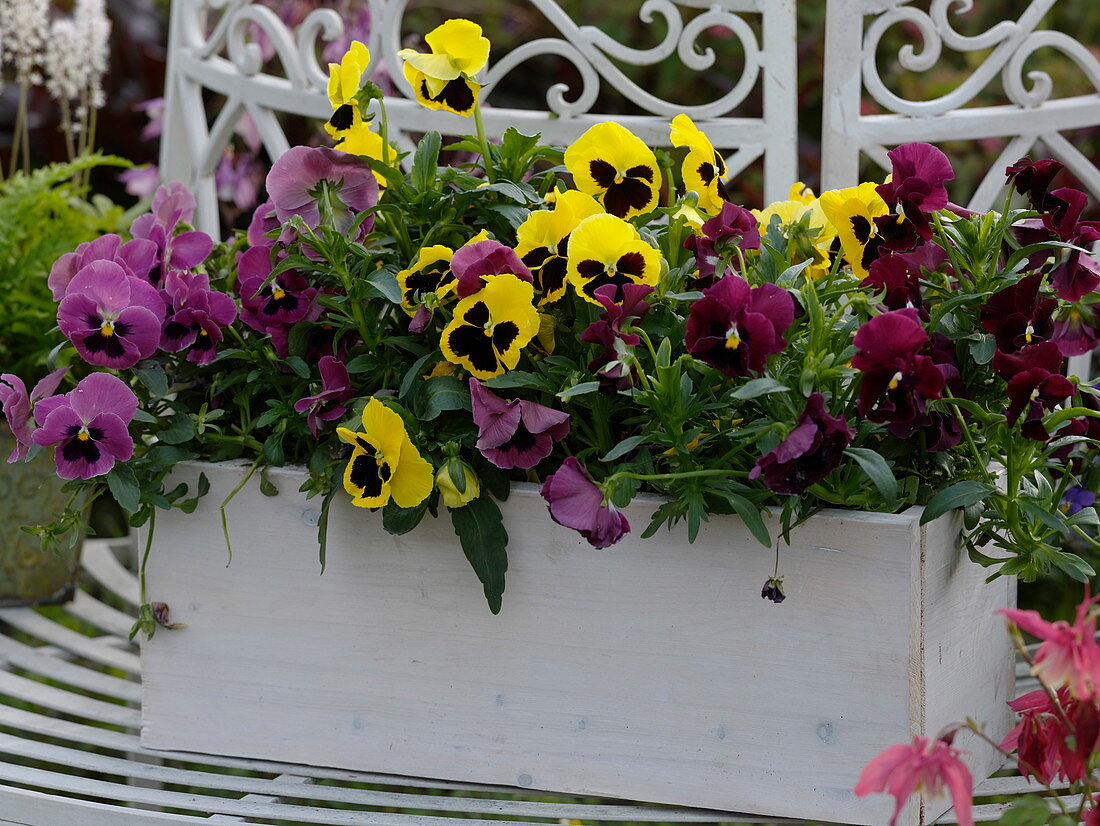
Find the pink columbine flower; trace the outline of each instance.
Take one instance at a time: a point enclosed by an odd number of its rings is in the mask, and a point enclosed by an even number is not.
[[[210,289],[209,277],[205,274],[174,270],[167,274],[161,295],[168,307],[168,314],[161,333],[160,348],[169,352],[187,351],[186,360],[201,365],[209,364],[216,356],[217,346],[224,338],[223,329],[235,320],[237,312],[236,303],[229,295]]]
[[[618,511],[613,504],[605,500],[604,493],[576,458],[568,456],[557,472],[547,477],[539,492],[548,503],[550,515],[555,522],[578,531],[594,548],[601,549],[616,543],[630,531],[630,525],[624,514]]]
[[[44,446],[55,446],[55,462],[58,475],[64,479],[87,479],[107,474],[118,460],[124,462],[132,457],[134,445],[127,428],[138,408],[138,398],[122,380],[108,373],[94,373],[82,379],[70,393],[38,401],[33,413],[40,426],[33,434],[34,443]]]
[[[857,797],[862,797],[875,793],[887,793],[896,798],[896,807],[889,826],[894,826],[905,804],[914,792],[920,791],[931,797],[941,796],[946,788],[950,794],[959,826],[973,826],[972,812],[973,782],[968,768],[959,758],[959,751],[952,747],[947,739],[934,740],[918,736],[909,744],[899,744],[890,747],[871,760],[864,768],[854,790]]]
[[[322,381],[322,390],[317,394],[297,400],[294,405],[294,410],[299,413],[307,413],[307,425],[315,438],[320,438],[321,423],[339,419],[347,412],[347,406],[343,403],[354,396],[347,367],[336,357],[330,355],[321,358],[318,365]]]
[[[528,401],[517,399],[508,401],[494,394],[476,379],[471,377],[469,383],[473,419],[478,428],[479,436],[476,446],[487,459],[498,467],[505,469],[520,468],[529,470],[549,455],[554,445],[570,432],[569,414]]]
[[[12,374],[0,374],[0,403],[16,444],[7,461],[11,463],[24,460],[33,444],[33,434],[34,426],[33,409],[36,403],[53,395],[62,379],[70,369],[66,367],[54,371],[39,381],[28,395],[24,382],[18,377]]]
[[[1004,609],[1000,611],[1011,623],[1042,641],[1034,657],[1033,674],[1049,687],[1054,688],[1066,685],[1073,696],[1081,700],[1092,701],[1100,700],[1100,647],[1096,640],[1096,618],[1092,607],[1100,599],[1099,595],[1086,599],[1078,606],[1074,624],[1063,621],[1047,622],[1034,610]]]
[[[58,306],[57,319],[61,331],[73,344],[84,360],[92,365],[117,369],[125,369],[152,355],[159,345],[165,310],[164,302],[155,288],[146,281],[128,276],[122,267],[110,261],[94,261],[82,269],[73,279],[65,296]]]
[[[94,261],[110,261],[121,266],[127,275],[147,280],[157,261],[158,248],[154,243],[146,239],[136,238],[124,243],[117,234],[106,234],[92,241],[80,244],[74,252],[61,255],[52,267],[47,282],[55,301],[61,301],[67,291],[68,285],[79,271]]]
[[[456,291],[459,298],[464,298],[480,290],[488,277],[501,274],[512,274],[529,283],[534,283],[533,275],[513,249],[495,240],[487,239],[460,247],[454,254],[451,260],[450,267],[457,281]]]

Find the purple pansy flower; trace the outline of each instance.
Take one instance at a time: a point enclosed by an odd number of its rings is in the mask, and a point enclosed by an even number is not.
[[[749,474],[750,480],[763,477],[764,485],[777,494],[799,494],[826,476],[840,464],[844,451],[851,442],[854,435],[844,418],[831,416],[825,407],[823,394],[814,392],[809,398],[792,431],[777,447],[759,459]]]
[[[74,252],[61,255],[52,267],[47,282],[55,301],[60,301],[64,296],[70,283],[78,271],[94,261],[110,261],[121,266],[128,276],[147,279],[157,260],[158,249],[154,243],[146,239],[135,238],[124,243],[117,234],[107,234],[92,241],[80,244]]]
[[[487,239],[473,244],[468,244],[455,251],[450,263],[450,268],[457,281],[456,291],[459,298],[464,298],[480,290],[484,284],[486,276],[511,273],[528,283],[534,283],[533,275],[512,248],[494,240]]]
[[[1040,211],[1044,210],[1050,185],[1054,177],[1064,168],[1064,164],[1054,159],[1041,159],[1036,162],[1025,156],[1005,169],[1007,182],[1013,185],[1018,194],[1028,196],[1031,207]]]
[[[702,223],[700,235],[691,235],[682,245],[694,253],[699,271],[697,286],[708,286],[726,273],[716,273],[721,256],[730,245],[735,245],[743,251],[760,249],[760,237],[758,221],[751,211],[725,201],[719,214]],[[735,269],[739,266],[735,257],[731,262]]]
[[[727,275],[705,291],[703,297],[693,303],[686,326],[686,346],[691,355],[716,368],[728,376],[743,376],[762,371],[769,356],[781,352],[787,344],[783,335],[794,321],[794,303],[790,293],[770,282],[752,288],[741,276]]]
[[[285,153],[274,163],[267,177],[266,186],[280,223],[285,222],[293,215],[299,215],[310,228],[316,228],[321,220],[321,196],[326,199],[325,209],[331,209],[331,217],[339,231],[348,231],[357,214],[375,205],[379,195],[378,184],[370,167],[359,157],[325,147],[295,146]],[[367,217],[359,226],[359,237],[370,231],[374,222],[373,215]]]
[[[594,548],[601,549],[616,543],[629,532],[630,527],[625,515],[618,511],[613,504],[605,500],[603,492],[576,458],[568,457],[557,471],[546,478],[539,492],[547,502],[551,517],[557,523],[578,531]]]
[[[949,201],[948,194],[944,185],[955,178],[955,174],[947,157],[939,148],[926,143],[914,142],[897,147],[887,154],[893,165],[890,182],[877,186],[876,191],[888,205],[899,210],[908,220],[917,234],[926,241],[933,237],[928,215],[947,206]]]
[[[224,338],[223,328],[231,324],[237,316],[236,304],[230,296],[211,289],[208,276],[202,272],[194,274],[181,271],[170,271],[166,277],[161,294],[168,307],[168,314],[162,330],[160,348],[169,352],[188,350],[186,360],[201,365],[209,364],[216,357],[216,347]]]
[[[275,245],[278,239],[269,237],[269,234],[281,228],[281,224],[276,215],[274,206],[270,199],[256,207],[247,230],[247,239],[250,247],[262,247],[269,248]]]
[[[188,224],[193,218],[196,205],[194,197],[184,185],[177,181],[160,187],[154,195],[151,212],[136,218],[130,228],[132,237],[146,239],[153,242],[159,251],[156,264],[148,276],[154,284],[159,285],[167,271],[173,269],[190,270],[205,261],[212,251],[213,241],[207,234],[197,230],[176,231],[181,224]]]
[[[1080,487],[1071,487],[1066,492],[1060,504],[1060,508],[1066,515],[1073,515],[1085,508],[1094,506],[1096,499],[1096,494]]]
[[[621,287],[622,302],[614,301],[619,291],[614,285],[606,285],[594,291],[594,296],[605,308],[599,319],[591,323],[582,333],[581,341],[603,345],[603,351],[588,364],[588,369],[593,371],[600,383],[600,392],[612,394],[633,385],[637,371],[631,356],[632,349],[641,343],[641,338],[635,333],[624,333],[621,328],[632,320],[642,320],[652,308],[646,298],[654,290],[650,285],[628,283]]]
[[[289,270],[268,281],[273,268],[270,249],[261,247],[247,250],[239,256],[237,289],[242,301],[241,318],[249,327],[259,332],[270,332],[274,328],[288,327],[298,322],[312,317],[318,290],[310,285],[304,276],[296,270]]]
[[[32,437],[34,428],[33,409],[36,403],[53,395],[62,379],[70,369],[66,367],[54,371],[38,382],[32,391],[28,395],[24,382],[18,377],[12,374],[0,374],[0,403],[12,434],[16,441],[16,445],[7,460],[9,463],[19,461],[25,458],[34,442]]]
[[[121,172],[116,176],[116,180],[123,184],[127,193],[136,198],[143,200],[152,196],[160,184],[161,174],[158,166],[154,164],[145,164],[127,169]]]
[[[476,446],[491,463],[503,469],[531,469],[551,453],[554,445],[570,432],[569,414],[528,401],[517,399],[507,401],[495,395],[472,376],[469,380],[473,419],[478,428],[479,436]]]
[[[919,354],[929,343],[929,338],[920,323],[917,309],[901,309],[882,314],[871,319],[860,327],[852,341],[858,351],[851,361],[853,367],[862,372],[857,410],[873,422],[910,423],[924,415],[927,400],[938,399],[945,384],[944,373],[931,357]]]
[[[348,410],[344,403],[354,395],[351,385],[349,372],[343,362],[331,355],[321,358],[318,364],[322,381],[322,390],[315,395],[299,399],[294,405],[294,410],[299,413],[307,412],[307,425],[315,438],[320,438],[321,423],[340,419]]]
[[[1100,306],[1093,304],[1075,303],[1064,306],[1055,315],[1051,340],[1057,344],[1062,354],[1067,357],[1079,356],[1092,352],[1100,341]]]
[[[165,312],[164,302],[156,289],[147,282],[127,275],[121,266],[109,261],[94,261],[79,271],[70,283],[67,293],[58,306],[57,319],[61,331],[70,340],[87,363],[114,369],[125,369],[152,355],[159,345]]]
[[[55,462],[58,475],[64,479],[87,479],[107,474],[118,461],[126,462],[133,454],[134,444],[127,428],[138,408],[138,398],[122,380],[108,373],[94,373],[81,380],[73,390],[66,394],[49,398],[37,403],[34,414],[41,427],[33,433],[34,442],[43,446],[55,446]]]

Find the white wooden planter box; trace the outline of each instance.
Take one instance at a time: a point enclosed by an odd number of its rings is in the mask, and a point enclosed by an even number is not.
[[[953,514],[921,528],[918,508],[896,515],[828,510],[796,529],[780,557],[789,599],[779,606],[759,598],[774,561],[735,518],[715,518],[692,545],[678,532],[637,540],[658,500],[637,501],[628,514],[637,532],[610,549],[594,551],[572,531],[553,524],[534,486],[520,486],[505,505],[510,560],[503,612],[491,615],[447,519],[427,520],[408,536],[392,537],[382,530],[380,514],[354,509],[337,495],[331,512],[327,571],[319,576],[315,529],[319,503],[296,492],[304,476],[293,469],[270,472],[281,494],[265,498],[255,478],[236,496],[228,511],[235,555],[228,569],[217,506],[245,472],[241,466],[186,463],[172,479],[193,482],[204,469],[212,487],[195,514],[159,513],[148,576],[150,600],[166,602],[186,630],[162,631],[143,645],[143,745],[153,748],[203,752],[346,768],[858,824],[885,823],[893,802],[883,795],[857,800],[851,792],[863,764],[885,747],[971,716],[987,724],[993,737],[1006,731],[1014,661],[1002,621],[992,613],[1014,601],[1014,585],[1005,578],[990,584],[957,547],[959,521]],[[991,749],[961,737],[977,780],[989,775],[1000,761]],[[902,823],[928,823],[947,808],[946,801],[921,808],[914,801]]]

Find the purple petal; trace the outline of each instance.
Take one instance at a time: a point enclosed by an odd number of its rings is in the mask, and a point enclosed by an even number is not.
[[[79,430],[84,424],[74,410],[67,403],[62,403],[51,410],[41,423],[41,427],[34,432],[33,437],[34,442],[42,446],[50,446],[69,439],[71,430]],[[40,403],[36,409],[37,414],[44,403]]]
[[[37,401],[44,399],[54,394],[62,379],[69,371],[70,367],[64,367],[52,372],[38,382],[30,394],[29,400],[32,404]],[[0,379],[6,378],[1,376]]]
[[[213,248],[213,240],[205,233],[196,230],[184,232],[172,238],[171,243],[171,253],[168,265],[175,268],[184,269],[194,268],[206,260]]]
[[[85,424],[101,413],[110,413],[116,416],[126,425],[131,421],[138,407],[138,398],[122,380],[108,373],[93,373],[80,381],[75,389],[68,394],[69,403],[74,411]]]
[[[99,414],[88,423],[89,430],[99,431],[100,435],[97,441],[102,448],[116,460],[126,462],[132,457],[134,449],[134,442],[128,431],[126,422],[114,413],[105,412]]]
[[[532,402],[520,401],[521,416],[523,423],[532,434],[541,434],[553,430],[555,434],[553,438],[560,439],[569,432],[569,414]]]

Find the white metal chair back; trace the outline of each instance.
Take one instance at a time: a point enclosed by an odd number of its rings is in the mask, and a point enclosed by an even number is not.
[[[557,28],[561,36],[534,40],[496,57],[483,75],[486,130],[494,138],[511,125],[529,134],[539,130],[550,144],[567,144],[592,124],[609,118],[621,122],[651,145],[669,145],[668,121],[681,111],[691,115],[727,157],[731,173],[735,175],[762,157],[766,200],[782,199],[796,178],[796,105],[795,0],[644,0],[638,13],[644,24],[661,17],[668,31],[658,45],[643,50],[619,43],[597,27],[577,24],[552,0],[527,0]],[[314,10],[294,33],[267,6],[245,0],[174,0],[172,12],[161,168],[165,179],[186,181],[194,190],[199,203],[197,224],[209,233],[219,231],[214,171],[241,113],[250,115],[272,160],[290,148],[278,117],[282,113],[325,119],[331,112],[325,93],[327,70],[318,60],[318,46],[343,34],[341,17],[330,9]],[[409,33],[403,24],[408,0],[370,0],[372,71],[384,60],[401,94],[385,99],[392,137],[402,151],[412,148],[412,134],[434,130],[456,135],[472,131],[470,120],[420,107],[400,72],[396,53]],[[632,81],[615,63],[649,65],[675,58],[697,73],[716,67],[715,50],[699,46],[700,37],[715,27],[725,28],[739,40],[744,59],[736,66],[717,66],[718,71],[737,79],[728,90],[710,103],[688,106],[658,98]],[[492,108],[494,87],[509,73],[529,70],[528,60],[540,55],[556,55],[573,64],[582,79],[579,91],[555,83],[548,90],[545,109]],[[608,116],[592,111],[605,85],[648,114],[629,116]],[[265,71],[260,48],[251,38],[258,28],[269,38],[282,69],[279,76]],[[204,89],[225,96],[225,103],[211,124],[204,109]],[[750,117],[735,114],[756,88],[761,89],[762,114]],[[704,9],[685,21],[682,8]]]
[[[1037,28],[1057,0],[1032,0],[1017,20],[1003,20],[979,35],[964,35],[957,30],[952,18],[972,10],[975,0],[930,0],[919,7],[906,0],[827,0],[822,188],[849,186],[858,179],[861,155],[889,170],[886,148],[914,140],[937,142],[991,138],[1007,139],[1004,149],[989,168],[968,201],[972,209],[991,209],[1004,189],[1004,168],[1026,154],[1057,157],[1086,185],[1094,199],[1100,199],[1100,170],[1062,134],[1067,130],[1100,125],[1100,93],[1056,98],[1052,77],[1044,71],[1025,71],[1027,61],[1038,49],[1057,49],[1100,91],[1100,64],[1094,54],[1067,33]],[[901,25],[916,35],[917,42],[904,45],[895,57],[903,70],[925,73],[937,66],[945,49],[981,57],[969,74],[947,94],[911,101],[885,85],[879,61],[892,58],[881,46],[884,34]],[[996,89],[998,78],[1004,102],[995,105],[973,106],[976,97]],[[868,95],[884,112],[880,114],[862,114],[861,102]]]

